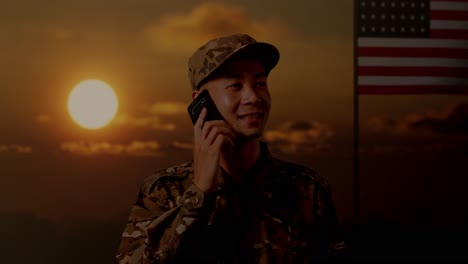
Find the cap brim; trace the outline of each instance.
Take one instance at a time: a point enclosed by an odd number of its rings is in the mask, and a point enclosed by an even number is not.
[[[278,49],[274,46],[268,43],[260,42],[248,44],[237,49],[228,56],[225,60],[220,66],[229,61],[236,58],[245,56],[251,58],[256,58],[260,60],[264,65],[268,71],[274,68],[277,64],[279,60],[279,53]]]
[[[272,70],[278,63],[280,57],[279,52],[277,48],[271,44],[263,42],[255,42],[240,47],[231,52],[228,56],[225,57],[222,63],[212,69],[207,75],[207,76],[198,83],[197,88],[199,88],[204,83],[209,80],[211,76],[220,69],[224,65],[228,62],[240,57],[245,57],[258,59],[264,66],[268,72]]]

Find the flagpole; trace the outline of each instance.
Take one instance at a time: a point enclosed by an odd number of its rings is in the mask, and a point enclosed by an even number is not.
[[[353,18],[353,40],[354,48],[353,52],[354,64],[353,74],[354,82],[354,139],[354,160],[353,195],[353,207],[354,223],[358,227],[360,218],[359,213],[359,149],[359,100],[357,70],[357,57],[357,30],[358,22],[357,24],[358,16],[357,18],[358,12],[358,5],[357,7],[359,1],[355,0],[354,2],[353,9],[354,13]]]

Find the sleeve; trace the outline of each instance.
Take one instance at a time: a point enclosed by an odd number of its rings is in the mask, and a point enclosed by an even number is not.
[[[181,188],[177,188],[176,183],[168,184],[160,181],[152,192],[148,192],[141,188],[136,202],[131,209],[129,218],[121,238],[120,246],[117,251],[117,259],[120,264],[151,263],[172,263],[178,258],[182,256],[186,257],[192,254],[190,247],[184,247],[184,241],[198,234],[202,226],[206,225],[211,211],[213,211],[214,199],[211,199],[195,186],[192,183],[183,193]]]

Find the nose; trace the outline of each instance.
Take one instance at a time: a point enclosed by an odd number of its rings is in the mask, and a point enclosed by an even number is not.
[[[247,105],[256,103],[261,101],[261,97],[259,96],[258,92],[255,88],[253,84],[247,84],[246,86],[245,84],[242,90],[242,98],[241,103]]]

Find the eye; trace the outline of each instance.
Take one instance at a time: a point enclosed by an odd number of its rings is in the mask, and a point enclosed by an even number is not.
[[[242,88],[242,84],[239,82],[234,82],[236,83],[232,83],[227,86],[227,88],[232,89],[238,90]]]
[[[259,81],[255,83],[255,86],[259,88],[263,88],[267,86],[267,82],[265,81]]]

